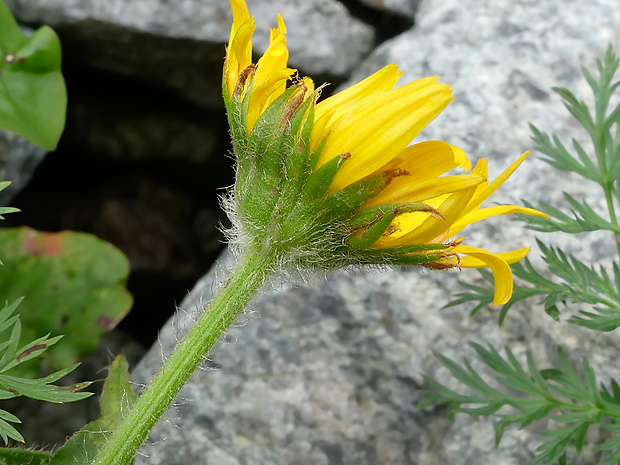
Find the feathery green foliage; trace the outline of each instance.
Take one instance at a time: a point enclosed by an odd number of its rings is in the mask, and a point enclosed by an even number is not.
[[[79,364],[55,372],[45,377],[36,379],[24,378],[12,375],[10,370],[22,363],[39,356],[48,348],[60,340],[62,336],[49,338],[49,334],[33,341],[21,347],[18,346],[21,333],[21,327],[19,316],[15,312],[22,299],[18,299],[14,302],[6,305],[0,312],[0,333],[11,330],[7,339],[1,338],[0,349],[0,400],[23,396],[38,400],[56,403],[73,402],[89,397],[92,393],[79,391],[91,383],[82,383],[76,386],[63,387],[52,384],[73,371]],[[10,438],[23,443],[23,436],[9,423],[21,423],[17,417],[4,410],[0,410],[0,437],[6,442]]]
[[[568,446],[573,445],[580,456],[584,447],[586,434],[590,426],[604,423],[603,427],[610,432],[610,439],[595,448],[608,453],[605,463],[620,463],[620,387],[615,380],[611,380],[611,388],[598,384],[594,372],[586,359],[582,363],[582,376],[578,373],[562,350],[558,350],[560,369],[538,369],[531,354],[527,352],[526,369],[519,362],[510,349],[506,348],[506,358],[502,357],[493,347],[486,348],[474,343],[470,343],[483,362],[497,373],[495,379],[502,388],[496,388],[483,379],[466,359],[462,365],[440,354],[434,354],[453,376],[476,393],[472,395],[462,395],[447,388],[431,378],[425,377],[430,389],[423,391],[424,399],[419,403],[419,408],[439,403],[448,405],[451,415],[458,412],[486,416],[492,415],[500,419],[495,425],[495,445],[499,444],[507,427],[516,424],[521,428],[548,417],[561,427],[543,433],[543,442],[537,449],[538,454],[531,465],[554,464],[563,457]],[[517,391],[519,395],[507,394],[506,389]]]
[[[435,355],[457,380],[474,391],[476,395],[462,395],[427,377],[428,389],[420,407],[438,403],[448,404],[451,414],[460,412],[472,415],[495,416],[501,420],[496,424],[496,445],[507,427],[516,423],[522,428],[547,417],[560,427],[542,433],[543,442],[531,464],[561,465],[567,463],[566,452],[571,444],[581,455],[589,427],[594,425],[608,431],[608,439],[591,447],[605,453],[605,463],[620,464],[620,385],[612,379],[609,387],[597,384],[595,373],[586,359],[582,363],[583,375],[579,375],[562,350],[558,349],[560,369],[538,370],[531,355],[527,355],[527,372],[507,347],[505,359],[492,347],[487,349],[472,343],[475,350],[484,363],[497,373],[495,379],[501,386],[517,391],[519,395],[509,394],[488,384],[465,359],[462,365],[439,354]],[[610,45],[603,61],[597,61],[599,78],[583,67],[583,73],[594,94],[595,107],[593,113],[567,89],[559,88],[552,89],[563,99],[565,106],[586,131],[592,143],[592,156],[575,138],[570,151],[557,136],[549,136],[530,124],[537,150],[543,154],[543,160],[557,169],[571,171],[599,185],[606,197],[607,214],[595,211],[586,201],[579,201],[565,192],[569,213],[543,202],[538,208],[548,214],[549,218],[519,215],[529,228],[542,232],[586,233],[593,231],[611,231],[620,256],[620,227],[615,211],[620,198],[618,183],[620,176],[620,104],[610,110],[610,103],[620,84],[613,81],[620,62]],[[517,280],[511,300],[502,307],[499,318],[501,324],[510,308],[518,302],[533,298],[541,303],[546,313],[559,322],[561,305],[572,304],[582,308],[568,318],[568,322],[596,331],[612,331],[620,326],[620,267],[617,257],[609,267],[589,265],[557,248],[537,241],[547,268],[543,274],[527,259],[511,266]],[[475,304],[472,315],[493,302],[493,290],[487,286],[461,283],[466,290],[446,307],[464,304]],[[486,281],[493,283],[492,273],[482,270],[481,274]]]

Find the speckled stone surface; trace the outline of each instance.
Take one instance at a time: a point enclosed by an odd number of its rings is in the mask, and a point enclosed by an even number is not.
[[[0,128],[0,181],[10,181],[13,183],[8,188],[0,193],[0,206],[6,206],[10,201],[28,182],[37,166],[47,153],[46,150],[31,143],[22,137],[2,130]]]
[[[434,273],[418,269],[392,270],[379,273],[337,275],[317,287],[288,288],[262,295],[225,338],[177,399],[175,406],[156,427],[135,465],[205,463],[232,464],[427,464],[516,465],[525,463],[539,443],[533,431],[509,431],[499,449],[493,449],[492,421],[458,416],[450,423],[443,408],[416,411],[422,372],[439,378],[453,388],[460,389],[432,355],[434,349],[452,358],[470,357],[477,368],[481,366],[465,343],[470,340],[500,348],[508,343],[520,358],[530,349],[541,367],[550,367],[555,360],[555,345],[560,341],[574,358],[588,354],[598,369],[615,356],[620,346],[614,335],[591,335],[571,326],[554,324],[539,308],[515,308],[502,329],[497,328],[495,317],[490,310],[470,319],[465,309],[438,310],[448,301],[456,280],[454,274]],[[134,379],[139,385],[153,372],[194,317],[201,294],[206,301],[213,285],[209,275],[182,306],[180,320],[171,323],[161,332],[160,341],[134,371]],[[617,367],[600,374],[619,376]],[[597,464],[597,457],[582,463]]]
[[[145,79],[171,87],[200,106],[221,106],[220,83],[224,44],[228,42],[232,15],[228,1],[220,0],[141,0],[137,1],[113,0],[7,0],[8,4],[18,20],[27,24],[47,24],[53,27],[63,39],[63,47],[70,47],[80,54],[78,59],[95,67]],[[256,21],[257,29],[253,40],[256,52],[262,54],[267,47],[270,27],[275,27],[277,11],[282,13],[289,29],[288,42],[292,66],[303,69],[307,73],[347,77],[353,68],[371,51],[374,44],[374,31],[372,27],[352,17],[344,6],[336,0],[312,0],[276,1],[248,0],[248,6]]]
[[[471,319],[466,308],[439,309],[450,300],[458,278],[476,280],[476,271],[440,272],[418,269],[393,269],[363,273],[356,271],[336,274],[312,287],[284,287],[261,295],[184,389],[173,410],[157,425],[135,464],[140,465],[222,464],[312,464],[521,465],[531,458],[538,444],[539,426],[522,431],[510,429],[498,449],[493,448],[493,420],[458,416],[450,423],[443,408],[415,411],[424,372],[439,379],[454,389],[460,389],[431,354],[436,350],[451,358],[469,357],[474,367],[482,368],[466,341],[510,347],[521,360],[529,349],[540,367],[551,367],[556,361],[556,346],[561,343],[573,361],[587,355],[603,381],[620,375],[618,365],[610,364],[620,349],[617,334],[600,334],[552,321],[535,302],[513,307],[501,329],[496,325],[497,310],[486,309]],[[424,133],[422,138],[440,138],[462,146],[475,161],[480,155],[489,158],[491,175],[495,175],[522,152],[531,148],[527,121],[566,138],[583,138],[549,87],[559,85],[573,88],[581,98],[590,99],[578,68],[583,63],[591,66],[612,39],[620,46],[616,33],[620,18],[615,0],[598,0],[591,2],[543,0],[434,0],[423,3],[414,29],[383,45],[366,61],[354,79],[359,79],[386,64],[397,61],[405,71],[404,81],[438,73],[454,87],[456,100]],[[562,191],[588,198],[592,205],[603,208],[602,197],[595,187],[544,165],[534,155],[492,200],[504,203],[541,199],[561,206]],[[198,284],[175,319],[162,330],[160,339],[134,373],[135,382],[142,383],[158,366],[216,286],[213,273]],[[499,218],[465,231],[468,243],[499,251],[534,243],[535,234],[506,219]],[[614,243],[606,235],[575,236],[559,235],[540,237],[558,244],[583,259],[604,263]],[[586,465],[598,464],[601,457],[589,452],[577,462]],[[537,250],[532,250],[532,260],[540,265]]]

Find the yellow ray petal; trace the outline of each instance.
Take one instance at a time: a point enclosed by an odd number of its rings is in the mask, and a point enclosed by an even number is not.
[[[333,110],[337,110],[339,114],[346,114],[354,104],[359,100],[377,93],[393,89],[402,73],[395,64],[390,64],[354,85],[318,103],[315,109],[315,114],[317,119],[323,115]]]
[[[502,205],[498,206],[490,207],[475,210],[468,213],[454,223],[450,229],[450,235],[457,235],[462,229],[468,225],[494,216],[518,213],[522,213],[536,216],[547,217],[549,216],[537,210],[529,208],[510,205]]]
[[[319,163],[322,164],[341,153],[350,152],[352,156],[337,173],[330,187],[330,191],[340,190],[350,184],[371,174],[394,159],[447,105],[452,99],[448,85],[433,84],[412,92],[404,91],[400,88],[382,94],[382,98],[371,105],[365,104],[349,117],[340,119],[330,132]]]
[[[420,91],[427,91],[434,86],[442,86],[449,89],[448,86],[437,84],[437,77],[426,78],[415,81],[400,89],[391,89],[402,72],[397,71],[397,66],[390,66],[383,69],[356,85],[331,97],[317,105],[315,115],[316,126],[313,130],[311,137],[311,149],[315,149],[319,142],[323,140],[327,134],[334,132],[332,139],[336,139],[339,135],[343,136],[342,144],[352,147],[361,134],[372,132],[372,122],[378,118],[378,114],[386,114],[383,110],[388,102],[398,100],[404,107],[408,106],[406,100],[421,96]],[[338,148],[328,146],[320,160],[319,166],[331,159]],[[337,146],[339,141],[333,140],[331,144]],[[360,130],[360,125],[370,130]],[[344,100],[347,95],[351,96],[350,100]]]
[[[330,145],[348,144],[351,149],[351,144],[364,137],[367,132],[373,132],[380,128],[385,129],[385,121],[408,119],[408,113],[419,104],[427,105],[434,102],[438,95],[450,94],[449,86],[436,83],[438,77],[421,79],[399,88],[383,92],[377,92],[364,98],[357,100],[350,110],[339,117],[332,117],[333,121],[331,130],[332,134]],[[325,155],[322,164],[330,159],[330,155]],[[335,114],[340,113],[336,107]]]
[[[454,168],[459,167],[465,171],[471,170],[471,163],[462,149],[442,141],[431,140],[419,143],[409,146],[402,150],[392,162],[383,169],[400,168],[410,173],[411,180],[428,179],[436,177],[449,171]]]
[[[488,161],[482,158],[478,160],[471,172],[473,174],[478,174],[488,179]],[[483,183],[477,187],[476,192],[473,198],[477,196],[486,189],[488,183]]]
[[[495,289],[493,305],[497,305],[504,304],[509,301],[512,295],[513,287],[513,281],[511,269],[506,261],[501,257],[486,250],[462,245],[453,248],[451,252],[467,255],[472,258],[483,262],[486,266],[490,267],[494,277],[495,285]],[[467,267],[466,256],[460,259],[460,267]]]
[[[466,154],[463,150],[456,146],[450,145],[452,151],[456,161],[459,167],[465,171],[471,170],[471,163]],[[483,176],[487,177],[486,175]]]
[[[517,249],[512,251],[494,254],[495,255],[503,260],[510,265],[519,261],[527,256],[530,250],[530,247],[523,247],[525,248]],[[486,262],[471,256],[467,256],[460,258],[459,266],[463,268],[480,268],[487,267]]]
[[[437,242],[445,239],[450,226],[470,200],[476,187],[466,189],[424,202],[436,209],[443,217],[431,216],[419,213],[407,213],[399,216],[394,220],[393,225],[397,229],[397,233],[380,237],[372,247],[386,247],[413,244],[421,244],[429,242]]]
[[[225,64],[226,74],[226,86],[229,97],[232,97],[234,91],[238,81],[240,73],[250,65],[252,61],[252,45],[251,38],[256,28],[252,19],[248,19],[238,27],[234,35],[231,35],[231,39],[227,51]]]
[[[376,248],[403,245],[398,241],[403,235],[412,231],[428,219],[430,214],[426,212],[412,212],[398,215],[393,221],[388,229],[389,233],[383,236],[372,245]],[[424,203],[436,211],[451,194],[446,194],[427,201]],[[405,242],[408,244],[411,242]]]
[[[393,179],[389,185],[380,193],[366,202],[363,207],[368,208],[376,206],[394,203],[402,203],[409,202],[413,203],[422,202],[432,198],[462,190],[468,188],[475,187],[486,179],[478,175],[462,175],[441,177],[433,179],[421,181],[410,181],[409,176],[401,176]]]
[[[483,190],[474,197],[472,201],[463,214],[466,214],[479,207],[481,203],[485,200],[501,186],[514,172],[527,157],[530,152],[525,152],[511,164],[494,180]]]
[[[326,136],[328,133],[327,126],[331,118],[335,112],[335,109],[331,109],[328,113],[324,113],[320,118],[316,118],[314,123],[310,139],[310,150],[314,151]]]
[[[230,0],[231,7],[233,15],[233,20],[232,31],[235,32],[240,25],[248,19],[250,18],[249,11],[246,4],[245,0]]]
[[[278,28],[271,30],[269,45],[263,56],[258,60],[256,73],[254,78],[255,86],[258,86],[267,81],[275,74],[286,68],[289,54],[286,44],[286,27],[281,16],[278,13]]]
[[[231,30],[227,49],[231,49],[232,42],[234,37],[243,23],[250,19],[249,11],[246,4],[244,0],[230,0],[231,7],[233,15],[233,22],[231,26]]]
[[[306,93],[304,100],[308,98],[314,93],[315,89],[315,85],[313,80],[309,77],[304,77],[303,80],[304,85],[305,85],[307,90]]]
[[[260,116],[272,102],[278,98],[286,89],[286,84],[290,77],[296,70],[288,68],[284,68],[277,71],[266,81],[251,90],[250,103],[248,107],[247,125],[250,132]],[[254,80],[254,85],[257,83]]]

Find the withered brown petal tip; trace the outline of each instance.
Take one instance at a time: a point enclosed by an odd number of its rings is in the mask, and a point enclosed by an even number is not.
[[[432,217],[440,219],[444,224],[447,224],[445,218],[442,213],[438,210],[432,207],[427,205],[427,207],[424,211],[430,214]]]
[[[425,267],[432,270],[445,270],[455,268],[460,268],[458,263],[454,264],[453,263],[439,262],[428,262],[421,265]]]
[[[406,175],[410,175],[410,173],[400,168],[397,168],[385,171],[383,175],[385,179],[386,185],[390,183],[392,179],[396,177]]]
[[[251,64],[243,70],[240,74],[236,85],[234,91],[235,94],[240,94],[244,87],[248,79],[255,74],[256,69],[256,65]]]
[[[463,240],[462,238],[459,238],[450,242],[445,243],[446,247],[455,247],[462,244]]]
[[[389,225],[388,227],[383,234],[383,236],[389,236],[393,234],[397,231],[398,231],[398,228],[393,225]]]
[[[297,110],[300,108],[304,101],[305,93],[307,89],[304,84],[300,84],[298,88],[293,95],[287,102],[288,108],[282,120],[282,124],[290,122],[290,121]]]

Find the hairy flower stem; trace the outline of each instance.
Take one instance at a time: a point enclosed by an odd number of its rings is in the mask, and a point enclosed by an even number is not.
[[[233,272],[222,285],[204,312],[184,339],[178,344],[170,357],[151,381],[132,410],[130,410],[119,427],[92,462],[95,465],[129,465],[152,428],[206,356],[213,346],[266,281],[274,259],[271,254],[264,250],[248,250],[243,256]]]

